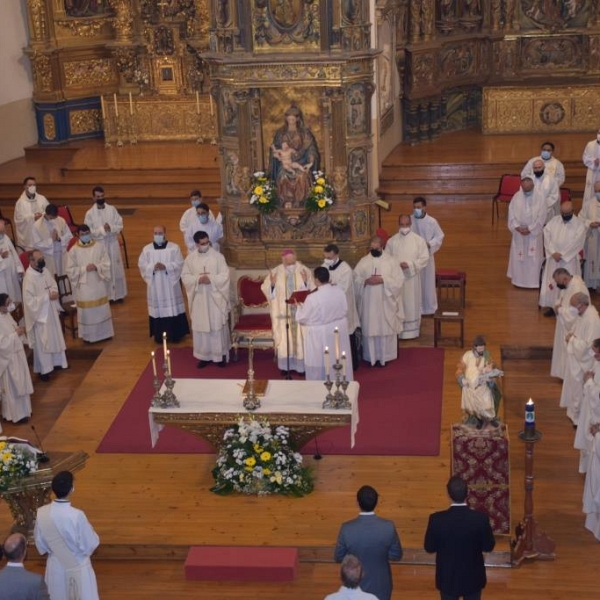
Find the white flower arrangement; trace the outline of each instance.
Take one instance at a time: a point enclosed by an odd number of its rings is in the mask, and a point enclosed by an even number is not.
[[[334,192],[332,187],[328,182],[324,172],[319,170],[320,171],[313,171],[314,184],[311,189],[308,197],[306,201],[306,209],[311,212],[316,212],[329,209],[333,203]]]
[[[37,460],[34,453],[24,448],[22,444],[15,443],[4,440],[0,440],[0,492],[5,491],[11,487],[18,484],[21,480],[37,470]]]
[[[268,213],[272,212],[277,208],[278,202],[277,193],[273,181],[267,177],[263,171],[258,171],[253,174],[250,190],[250,194],[249,203],[254,206],[262,213]]]

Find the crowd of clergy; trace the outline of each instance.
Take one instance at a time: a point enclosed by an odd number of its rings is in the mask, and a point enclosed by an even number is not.
[[[560,199],[560,188],[565,180],[565,168],[554,155],[554,145],[548,141],[542,144],[540,154],[527,162],[521,174],[521,187],[509,204],[508,225],[512,238],[507,275],[516,287],[540,289],[539,306],[547,317],[556,317],[551,370],[551,376],[562,380],[560,403],[575,428],[574,447],[580,451],[579,471],[586,476],[583,497],[583,509],[586,516],[585,526],[600,540],[600,436],[596,435],[600,429],[600,317],[590,298],[590,291],[600,292],[600,128],[595,138],[585,145],[583,160],[587,170],[581,211],[575,216],[572,201]]]

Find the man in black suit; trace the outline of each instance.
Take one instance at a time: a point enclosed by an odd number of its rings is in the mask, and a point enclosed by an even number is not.
[[[9,535],[3,544],[4,554],[9,562],[0,572],[0,600],[50,600],[47,587],[41,575],[29,572],[24,567],[24,561],[27,549],[27,542],[25,536],[19,533]]]
[[[393,522],[376,516],[374,511],[378,501],[378,495],[376,490],[370,486],[362,486],[357,493],[357,499],[360,510],[358,518],[344,523],[341,527],[336,545],[334,557],[338,563],[349,553],[357,557],[363,566],[363,577],[361,581],[361,589],[374,595],[380,600],[390,600],[393,586],[391,570],[388,560],[401,560],[403,552],[399,537]]]
[[[448,510],[437,512],[430,516],[423,546],[427,552],[436,553],[436,586],[440,592],[441,600],[457,600],[462,597],[466,600],[479,600],[486,583],[486,572],[482,553],[493,551],[495,541],[488,516],[469,508],[466,501],[468,491],[467,484],[460,477],[454,476],[448,481],[447,490],[452,503]]]

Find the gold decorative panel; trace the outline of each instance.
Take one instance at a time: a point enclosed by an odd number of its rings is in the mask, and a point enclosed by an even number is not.
[[[65,77],[66,87],[76,87],[107,84],[115,83],[115,76],[113,60],[106,58],[96,59],[65,62],[63,66]]]
[[[56,127],[55,118],[53,114],[46,113],[43,117],[43,125],[44,135],[47,140],[50,141],[54,140],[56,137]]]
[[[483,133],[516,133],[588,131],[600,113],[600,86],[578,86],[526,87],[503,87],[485,88],[483,95]]]
[[[74,110],[69,113],[69,121],[70,131],[72,135],[80,135],[88,133],[100,131],[102,128],[102,123],[100,111],[97,109],[88,109],[86,110]]]

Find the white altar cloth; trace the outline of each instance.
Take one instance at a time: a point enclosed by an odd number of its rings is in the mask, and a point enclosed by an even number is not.
[[[149,407],[149,420],[152,448],[156,445],[160,432],[164,426],[154,421],[154,414],[161,413],[220,413],[230,413],[234,415],[260,415],[268,419],[269,414],[331,414],[351,416],[351,448],[355,443],[355,436],[359,421],[358,397],[360,385],[357,381],[350,382],[347,391],[352,407],[345,410],[325,409],[321,408],[327,392],[323,382],[315,381],[302,381],[270,380],[264,397],[260,397],[261,407],[253,411],[248,411],[243,408],[243,397],[242,390],[246,380],[224,379],[177,379],[173,391],[181,406],[166,409]],[[165,389],[163,384],[161,392]]]

